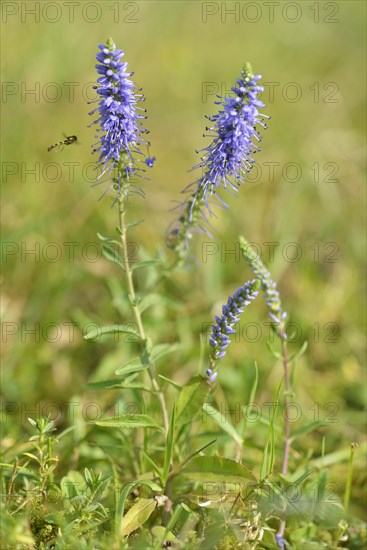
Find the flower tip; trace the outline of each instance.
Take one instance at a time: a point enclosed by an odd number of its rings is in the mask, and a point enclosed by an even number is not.
[[[145,162],[146,165],[150,168],[152,168],[155,162],[156,158],[157,157],[147,157],[144,162]]]
[[[106,45],[110,50],[114,50],[116,48],[114,40],[110,37],[106,40]]]
[[[250,63],[248,62],[246,62],[243,69],[243,75],[245,79],[250,79],[254,76],[253,73],[252,67]]]

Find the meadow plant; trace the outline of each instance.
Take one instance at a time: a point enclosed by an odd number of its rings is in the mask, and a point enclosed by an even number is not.
[[[132,270],[129,260],[127,238],[127,228],[125,222],[126,208],[125,204],[131,190],[140,193],[144,193],[136,183],[136,179],[146,171],[140,167],[142,153],[140,146],[147,143],[140,137],[148,131],[144,129],[139,124],[145,115],[139,114],[137,103],[145,98],[141,95],[137,96],[134,84],[129,78],[133,73],[126,73],[127,64],[120,61],[124,54],[122,50],[117,50],[113,41],[109,38],[105,45],[99,44],[100,51],[96,56],[98,63],[96,67],[98,73],[102,75],[98,80],[97,92],[100,97],[97,109],[93,110],[90,114],[98,112],[99,116],[94,123],[99,126],[96,136],[98,140],[95,151],[99,152],[99,162],[102,167],[101,175],[108,174],[112,177],[112,183],[108,190],[112,188],[116,194],[116,200],[118,204],[119,222],[118,232],[121,240],[119,247],[121,251],[121,261],[124,267],[130,300],[138,329],[138,336],[142,344],[142,365],[146,366],[149,373],[154,391],[158,394],[162,409],[164,425],[168,430],[168,417],[163,395],[160,391],[154,373],[154,368],[142,320],[141,312],[135,290]],[[147,156],[144,161],[147,166],[152,167],[155,159]]]
[[[76,422],[53,438],[54,425],[50,419],[29,420],[36,433],[29,440],[30,449],[4,463],[3,491],[7,494],[3,522],[9,548],[27,547],[50,548],[174,548],[181,549],[218,548],[357,548],[362,535],[349,530],[346,513],[350,498],[355,446],[350,457],[344,512],[340,501],[327,500],[327,472],[316,458],[305,464],[290,444],[323,424],[319,421],[306,423],[291,435],[290,419],[279,414],[280,401],[287,407],[292,396],[290,367],[305,350],[305,346],[290,358],[287,349],[286,316],[274,279],[243,236],[239,241],[244,261],[240,268],[241,284],[233,291],[214,320],[208,345],[195,352],[194,375],[190,377],[193,365],[183,369],[177,368],[179,357],[189,352],[172,337],[172,325],[186,322],[178,298],[184,293],[176,277],[179,270],[185,269],[194,230],[207,231],[213,203],[226,206],[219,194],[222,188],[235,194],[253,165],[260,138],[257,126],[264,128],[266,116],[257,111],[265,106],[258,97],[263,88],[247,62],[230,96],[218,99],[219,113],[209,118],[211,142],[198,165],[203,174],[188,190],[189,196],[182,204],[178,220],[170,231],[168,255],[175,255],[174,268],[161,249],[153,256],[145,251],[136,263],[130,261],[128,233],[137,224],[128,220],[131,194],[144,195],[145,170],[154,166],[142,123],[147,113],[139,105],[144,99],[122,59],[124,55],[109,38],[97,52],[97,106],[93,111],[97,142],[92,146],[102,171],[97,184],[107,183],[103,196],[110,198],[117,220],[115,237],[99,236],[104,257],[112,262],[121,277],[109,285],[122,320],[91,331],[84,337],[92,342],[98,337],[111,346],[111,336],[124,336],[124,344],[112,350],[87,386],[87,391],[100,392],[105,406],[103,417],[87,422]],[[280,350],[272,350],[276,360],[282,363],[284,375],[279,381],[269,414],[258,424],[251,425],[259,377],[256,364],[247,398],[240,405],[241,418],[234,419],[225,391],[236,392],[236,382],[231,381],[233,362],[227,349],[244,311],[249,312],[260,290],[263,294]],[[55,481],[59,461],[52,450],[69,437],[61,482]],[[255,278],[242,282],[246,261]],[[154,306],[166,311],[166,316],[153,317]],[[312,497],[315,477],[319,488],[317,501]],[[242,377],[249,381],[249,373],[239,370]],[[326,457],[324,448],[321,459],[332,461],[335,457]],[[292,497],[301,489],[301,500]],[[246,407],[251,415],[243,416]]]

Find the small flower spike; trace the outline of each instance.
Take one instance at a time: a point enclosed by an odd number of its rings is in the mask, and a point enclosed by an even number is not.
[[[234,294],[228,298],[227,304],[223,305],[222,310],[222,315],[215,317],[216,323],[212,325],[212,332],[209,341],[211,347],[210,360],[210,368],[207,369],[206,373],[209,377],[209,381],[214,381],[216,377],[217,373],[212,371],[216,361],[224,357],[226,353],[226,349],[230,343],[230,335],[236,332],[233,327],[239,320],[239,315],[243,313],[244,308],[250,304],[255,299],[258,294],[258,283],[255,279],[247,282],[242,286],[236,290]]]
[[[272,280],[270,272],[265,267],[261,260],[258,256],[256,252],[246,240],[242,237],[240,237],[239,242],[242,253],[245,259],[249,264],[255,276],[259,282],[264,293],[264,297],[269,310],[269,315],[274,325],[279,336],[283,339],[287,338],[284,327],[287,313],[283,311],[279,292],[278,292],[276,283]]]

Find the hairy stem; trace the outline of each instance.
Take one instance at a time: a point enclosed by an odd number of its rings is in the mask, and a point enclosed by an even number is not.
[[[127,243],[127,232],[125,223],[124,194],[122,191],[118,202],[119,210],[119,222],[121,234],[122,252],[130,301],[131,302],[140,337],[146,351],[146,337],[140,311],[136,303],[136,296],[132,271],[130,267]],[[165,431],[168,432],[169,424],[169,419],[164,396],[155,377],[154,366],[150,364],[148,371],[152,386],[158,397],[160,403]]]
[[[288,467],[290,446],[290,436],[291,430],[290,421],[288,415],[288,406],[290,402],[291,385],[290,380],[290,373],[288,361],[288,355],[287,344],[286,340],[282,337],[282,358],[284,374],[285,396],[286,413],[285,420],[284,450],[283,452],[282,469],[281,468],[282,475],[286,475],[288,471]],[[278,535],[282,541],[285,530],[286,524],[285,520],[281,520],[279,528]],[[277,544],[282,548],[281,544]]]
[[[290,384],[290,375],[288,361],[287,342],[282,338],[282,352],[283,364],[285,387],[285,403],[286,407],[285,426],[285,436],[283,457],[282,466],[282,474],[286,475],[288,471],[288,466],[290,446],[290,423],[288,415],[288,406],[290,402],[291,385]]]

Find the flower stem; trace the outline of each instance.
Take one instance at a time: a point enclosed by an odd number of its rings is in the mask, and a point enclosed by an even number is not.
[[[353,476],[353,463],[355,450],[358,445],[355,443],[351,443],[350,451],[350,455],[348,469],[346,485],[344,497],[344,510],[347,515],[348,512],[349,504],[352,484]]]
[[[285,426],[285,436],[283,457],[282,466],[282,474],[286,475],[288,471],[288,466],[290,446],[290,423],[288,415],[288,406],[290,402],[290,395],[291,391],[290,376],[288,361],[287,342],[282,338],[282,354],[284,375],[285,391],[285,403],[286,407]]]
[[[285,398],[286,411],[285,420],[285,424],[284,447],[281,472],[283,476],[287,475],[289,458],[290,444],[290,436],[291,430],[290,421],[288,415],[288,406],[290,402],[291,385],[290,378],[290,373],[288,359],[287,343],[284,337],[282,337],[282,358],[284,374]],[[277,536],[281,542],[277,544],[280,548],[284,548],[283,536],[285,531],[286,521],[281,520]]]
[[[124,202],[125,196],[123,190],[119,196],[118,203],[120,232],[122,247],[122,252],[130,301],[132,305],[133,310],[138,329],[139,335],[143,343],[144,351],[148,352],[147,347],[147,341],[140,311],[138,306],[136,303],[136,296],[132,271],[130,267],[127,243],[127,232],[125,222],[125,213]],[[165,431],[168,432],[169,424],[169,419],[165,400],[156,378],[153,364],[149,364],[148,371],[153,390],[156,392],[160,403]]]

